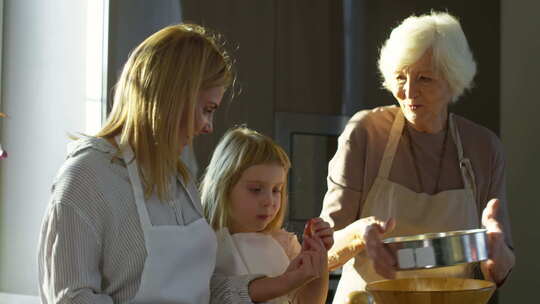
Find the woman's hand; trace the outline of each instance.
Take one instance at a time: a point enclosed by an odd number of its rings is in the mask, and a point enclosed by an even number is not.
[[[367,254],[376,262],[380,262],[382,266],[378,266],[384,274],[387,268],[393,269],[394,261],[393,256],[384,245],[381,240],[383,234],[390,231],[394,228],[395,224],[393,218],[385,222],[373,216],[359,219],[342,229],[334,233],[335,243],[329,252],[329,266],[330,270],[336,269],[344,264],[363,250],[369,246]],[[379,257],[389,255],[389,258],[379,261]]]
[[[500,203],[498,199],[491,199],[483,211],[482,216],[482,224],[487,230],[489,256],[488,260],[481,263],[481,267],[485,277],[498,285],[502,284],[515,264],[515,257],[513,252],[507,245],[504,240],[504,233],[502,229],[502,226],[497,219],[497,215]]]
[[[310,237],[314,237],[316,236],[321,239],[323,243],[326,250],[330,249],[334,243],[334,239],[333,234],[334,232],[329,223],[320,218],[313,218],[308,220],[304,229],[304,239],[306,236]]]
[[[395,278],[396,265],[397,263],[394,253],[382,242],[382,235],[394,229],[395,225],[395,221],[391,218],[385,222],[379,220],[373,217],[368,217],[366,220],[363,236],[365,243],[367,256],[373,261],[375,271],[380,275],[386,278]]]

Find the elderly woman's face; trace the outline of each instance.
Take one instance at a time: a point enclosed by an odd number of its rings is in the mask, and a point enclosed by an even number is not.
[[[447,107],[451,100],[452,96],[450,88],[447,81],[438,72],[432,64],[432,55],[429,49],[417,62],[403,70],[396,72],[393,94],[399,103],[405,117],[413,126],[416,130],[433,133],[437,132],[443,128],[446,121],[447,111]]]

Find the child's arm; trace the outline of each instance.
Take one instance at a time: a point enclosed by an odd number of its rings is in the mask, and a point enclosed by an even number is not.
[[[327,252],[324,243],[318,235],[314,232],[314,236],[310,237],[304,234],[303,241],[303,250],[301,254],[308,252],[312,252],[319,260],[319,267],[321,273],[320,277],[310,282],[299,289],[295,297],[295,303],[300,304],[324,304],[327,297],[329,276],[328,269]]]
[[[249,295],[253,302],[265,302],[279,297],[285,295],[302,286],[308,282],[320,277],[322,275],[320,271],[321,267],[321,258],[315,252],[302,252],[294,259],[291,262],[285,273],[276,277],[267,277],[253,280],[249,286]]]

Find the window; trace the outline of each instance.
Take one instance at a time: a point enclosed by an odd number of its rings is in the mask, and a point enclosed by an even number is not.
[[[102,122],[105,116],[106,84],[106,74],[107,68],[106,64],[107,52],[107,41],[108,0],[95,0],[91,1],[87,1],[87,22],[86,29],[87,33],[86,42],[86,125],[85,132],[88,134],[93,134],[99,131]]]

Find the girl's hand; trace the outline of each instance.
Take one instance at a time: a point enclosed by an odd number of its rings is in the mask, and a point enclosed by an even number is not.
[[[334,233],[333,229],[331,228],[329,223],[320,218],[313,218],[308,220],[305,227],[304,232],[304,239],[306,236],[312,238],[316,236],[322,241],[325,249],[328,250],[331,248],[334,243],[333,233]],[[303,245],[304,247],[304,242]]]
[[[500,286],[504,281],[513,267],[515,262],[515,257],[511,249],[506,244],[504,240],[504,233],[502,229],[502,226],[497,219],[497,215],[500,203],[498,199],[491,199],[488,203],[482,214],[482,224],[487,230],[489,259],[481,263],[482,272],[483,272],[486,279],[493,281]]]
[[[303,249],[301,253],[294,259],[290,263],[284,274],[287,282],[295,289],[300,287],[320,277],[324,273],[323,271],[327,264],[327,258],[326,249],[325,251],[321,240],[317,241],[306,236],[303,241],[311,248],[307,250]]]
[[[326,271],[327,267],[327,254],[322,241],[306,237],[303,241],[311,248],[308,250],[304,250],[295,258],[290,262],[288,267],[284,273],[276,277],[266,277],[253,280],[249,286],[249,294],[253,302],[266,302],[276,298],[290,293],[317,279],[328,276]],[[308,301],[305,303],[313,303],[313,301]]]

